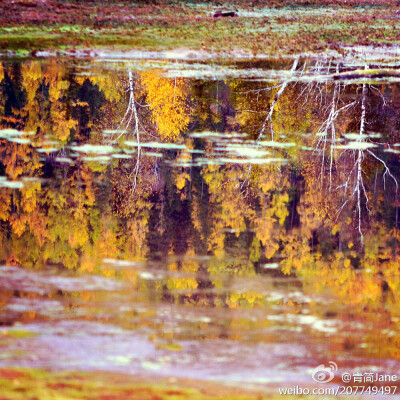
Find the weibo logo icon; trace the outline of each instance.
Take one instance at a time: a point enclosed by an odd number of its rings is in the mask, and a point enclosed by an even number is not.
[[[338,367],[336,363],[330,360],[327,367],[323,364],[320,365],[315,368],[312,373],[312,378],[315,382],[320,383],[326,383],[330,382],[334,379],[335,373],[338,369]]]

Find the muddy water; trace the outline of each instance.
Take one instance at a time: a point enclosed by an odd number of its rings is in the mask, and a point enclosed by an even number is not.
[[[399,373],[400,346],[398,196],[400,140],[398,78],[394,70],[365,75],[365,66],[325,60],[293,60],[231,63],[216,65],[155,60],[125,61],[48,59],[19,62],[4,60],[0,72],[0,155],[0,262],[0,366],[19,366],[57,370],[104,370],[151,376],[198,379],[273,389],[283,384],[314,384],[311,375],[315,367],[333,360],[340,370],[331,384],[339,384],[341,372]]]

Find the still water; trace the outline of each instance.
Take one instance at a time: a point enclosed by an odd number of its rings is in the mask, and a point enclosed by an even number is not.
[[[0,334],[0,366],[120,372],[141,376],[204,380],[269,389],[286,384],[313,384],[311,373],[316,366],[334,361],[341,372],[399,373],[400,348],[399,197],[400,163],[400,80],[396,74],[378,69],[381,65],[345,64],[330,60],[304,59],[212,64],[155,60],[86,60],[50,58],[42,60],[4,60],[0,65]]]

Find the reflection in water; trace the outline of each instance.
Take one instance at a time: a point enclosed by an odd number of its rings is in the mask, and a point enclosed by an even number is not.
[[[399,85],[394,81],[370,76],[367,69],[347,74],[345,66],[297,59],[280,73],[259,69],[263,79],[232,78],[209,80],[164,76],[165,70],[78,63],[53,59],[45,61],[3,62],[0,71],[0,153],[0,221],[1,259],[0,320],[7,336],[20,321],[29,335],[0,343],[5,352],[0,365],[49,366],[74,369],[104,369],[255,383],[272,383],[284,379],[295,383],[310,380],[306,370],[333,359],[343,368],[366,366],[388,373],[399,367],[399,278],[398,261],[399,97]],[[80,345],[75,353],[71,340]]]

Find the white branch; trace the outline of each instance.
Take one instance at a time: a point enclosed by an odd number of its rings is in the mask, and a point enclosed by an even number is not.
[[[271,123],[271,139],[273,142],[274,138],[272,122],[272,115],[275,107],[281,96],[285,90],[288,84],[293,80],[292,76],[297,67],[299,61],[299,57],[297,57],[294,62],[290,71],[290,75],[288,79],[283,83],[275,97],[270,107],[269,113],[264,121],[262,128],[258,137],[257,140],[259,140],[262,136],[266,128],[267,122],[270,121]]]

